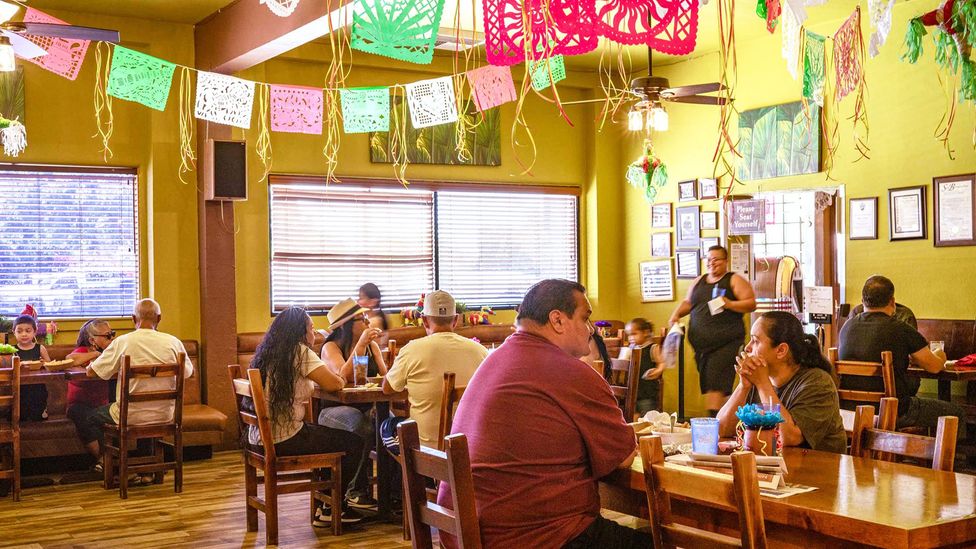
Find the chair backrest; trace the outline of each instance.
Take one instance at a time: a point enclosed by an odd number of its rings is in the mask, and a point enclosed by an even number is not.
[[[243,440],[246,440],[248,427],[253,426],[258,429],[264,451],[264,457],[270,461],[274,461],[276,457],[273,436],[266,398],[259,369],[246,369],[246,377],[242,378],[231,377],[235,395],[235,403],[237,407]],[[244,404],[244,398],[248,398],[252,401],[253,412]]]
[[[0,363],[0,410],[10,409],[10,429],[15,436],[19,434],[20,412],[20,392],[21,382],[20,377],[21,371],[20,358],[15,355],[10,358],[10,367],[2,367],[2,363]]]
[[[869,405],[857,406],[851,444],[851,455],[859,457],[872,457],[872,452],[881,452],[879,459],[890,460],[892,455],[896,455],[916,459],[923,459],[932,461],[932,469],[953,472],[957,438],[958,418],[954,416],[939,416],[935,438],[925,436],[898,432],[888,429],[876,428],[872,426],[874,419],[874,407]],[[894,427],[889,420],[887,427]],[[879,424],[883,421],[879,418]]]
[[[438,449],[444,451],[444,439],[449,435],[452,428],[453,419],[457,404],[465,392],[466,386],[456,387],[456,376],[454,372],[444,372],[438,435]]]
[[[241,364],[228,364],[228,374],[235,397],[234,400],[237,411],[238,431],[243,440],[246,440],[247,432],[247,425],[243,420],[241,413],[243,409],[242,404],[243,395],[238,394],[235,384],[235,380],[247,380],[244,373],[245,369]]]
[[[407,513],[414,547],[432,548],[431,526],[456,536],[460,548],[478,549],[482,547],[479,521],[476,510],[473,481],[466,437],[462,434],[449,435],[444,441],[445,451],[429,449],[421,446],[416,421],[408,420],[397,425],[401,448],[401,462],[404,486],[404,508]],[[428,502],[424,477],[446,482],[452,496],[453,510]]]
[[[835,380],[838,385],[838,396],[841,401],[876,402],[880,403],[882,398],[896,396],[892,357],[892,353],[888,351],[882,352],[881,362],[870,362],[839,360],[838,348],[829,348],[828,353],[828,358],[831,364]],[[879,377],[883,383],[883,392],[844,389],[840,389],[840,379],[844,376],[871,377]]]
[[[614,372],[613,379],[618,379],[618,372],[625,372],[626,378],[625,385],[611,385],[611,389],[614,395],[623,402],[623,407],[624,416],[627,421],[632,421],[636,411],[637,390],[639,382],[639,376],[642,352],[632,352],[629,360],[624,360],[611,358],[611,369]]]
[[[766,536],[754,454],[750,452],[738,452],[732,455],[732,476],[728,478],[716,478],[716,474],[683,467],[669,467],[664,464],[663,447],[659,436],[649,436],[640,439],[640,452],[643,465],[652,534],[655,549],[662,549],[666,547],[731,547],[766,548]],[[670,511],[670,499],[671,495],[737,511],[739,516],[740,535],[739,539],[692,527],[673,523]]]
[[[121,387],[119,403],[119,426],[123,431],[128,425],[128,413],[130,405],[135,403],[152,402],[171,400],[174,402],[174,413],[172,421],[166,423],[181,428],[182,422],[184,383],[184,367],[186,359],[186,353],[181,352],[177,354],[175,363],[169,363],[142,365],[132,365],[129,355],[123,355],[118,381]],[[149,378],[156,379],[168,378],[173,376],[174,382],[172,388],[155,388],[151,390],[138,389],[132,382]]]

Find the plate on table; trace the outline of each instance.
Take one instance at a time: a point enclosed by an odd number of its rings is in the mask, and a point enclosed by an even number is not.
[[[57,360],[43,363],[43,366],[50,371],[58,371],[63,370],[72,365],[75,362],[71,359],[66,359],[62,360]]]
[[[27,367],[31,370],[39,370],[43,363],[39,360],[32,360],[30,361],[22,361],[21,364],[22,366]]]

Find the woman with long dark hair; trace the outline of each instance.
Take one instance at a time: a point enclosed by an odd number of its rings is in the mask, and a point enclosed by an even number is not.
[[[326,391],[338,391],[344,387],[345,381],[322,362],[310,347],[315,340],[312,320],[303,308],[291,307],[278,314],[256,350],[250,367],[259,369],[265,386],[276,453],[282,456],[302,455],[316,453],[343,452],[342,465],[343,483],[349,483],[362,453],[363,443],[361,438],[347,431],[304,422],[305,404],[312,396],[315,382]],[[331,508],[323,506],[317,514],[314,526],[329,526],[333,517]],[[343,509],[342,523],[354,523],[362,519],[355,512]],[[261,445],[260,434],[252,425],[248,434],[248,442],[253,445]]]
[[[838,398],[829,363],[822,353],[816,337],[805,333],[796,317],[784,311],[773,311],[761,314],[752,326],[750,341],[736,360],[736,368],[739,373],[739,384],[718,415],[722,436],[734,436],[737,420],[735,413],[739,406],[750,403],[779,404],[784,421],[779,427],[784,446],[796,446],[841,453],[846,451],[846,436],[840,415]]]

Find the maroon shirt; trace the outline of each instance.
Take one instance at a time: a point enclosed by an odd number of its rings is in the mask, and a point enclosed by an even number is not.
[[[91,379],[83,381],[69,381],[66,400],[68,409],[77,404],[84,404],[96,408],[108,404],[108,383],[98,379]],[[87,353],[95,349],[83,346],[79,346],[71,352],[74,353]]]
[[[592,368],[541,337],[518,331],[485,360],[469,382],[454,419],[452,433],[463,433],[467,436],[482,536],[485,547],[560,547],[583,532],[597,517],[601,509],[596,480],[615,470],[637,447],[633,429],[627,425],[606,381]],[[449,492],[443,484],[437,502],[452,507]],[[442,531],[441,539],[448,548],[456,547],[456,540]]]

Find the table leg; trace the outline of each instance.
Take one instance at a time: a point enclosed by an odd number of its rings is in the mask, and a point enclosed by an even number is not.
[[[938,399],[946,402],[951,401],[951,382],[948,380],[938,379]]]
[[[388,520],[392,515],[390,489],[392,468],[394,461],[392,457],[384,447],[380,430],[380,425],[389,415],[390,401],[380,401],[376,403],[375,425],[375,445],[377,460],[378,513],[381,520]]]

